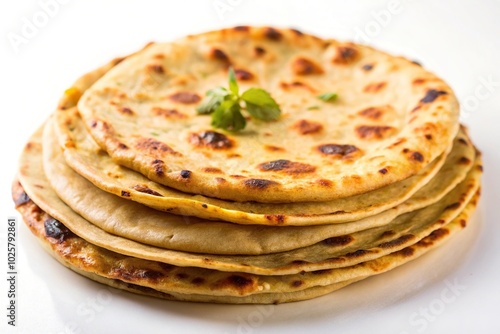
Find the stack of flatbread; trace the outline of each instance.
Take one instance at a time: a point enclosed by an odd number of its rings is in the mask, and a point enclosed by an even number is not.
[[[368,277],[399,267],[436,247],[467,226],[479,199],[482,159],[459,120],[459,106],[450,86],[415,63],[360,45],[319,38],[295,30],[264,27],[237,27],[187,37],[168,43],[153,43],[124,59],[117,59],[81,77],[65,92],[55,112],[30,139],[21,155],[19,173],[13,185],[13,198],[27,225],[51,254],[70,269],[99,282],[133,292],[174,300],[223,303],[277,303],[304,300],[323,295]],[[282,110],[279,120],[266,122],[248,118],[246,128],[235,133],[212,127],[210,115],[198,114],[197,109],[209,89],[227,85],[228,69],[233,69],[241,90],[257,87],[268,91]],[[325,94],[335,95],[336,99],[317,98]]]

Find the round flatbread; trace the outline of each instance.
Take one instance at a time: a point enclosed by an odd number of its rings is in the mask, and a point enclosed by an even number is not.
[[[450,87],[437,77],[410,61],[389,55],[365,46],[320,39],[294,30],[267,28],[238,27],[188,37],[169,43],[153,44],[115,66],[84,93],[77,88],[70,90],[70,96],[82,96],[78,108],[93,138],[118,163],[141,173],[151,180],[185,192],[238,201],[284,202],[325,201],[365,193],[405,179],[418,173],[443,153],[451,144],[458,130],[458,103]],[[207,90],[220,86],[227,86],[228,67],[234,68],[242,91],[257,86],[268,91],[281,107],[282,114],[279,120],[271,122],[258,122],[251,120],[242,132],[230,133],[213,129],[209,115],[198,115],[196,109]],[[318,100],[318,94],[335,92],[340,97],[334,103]]]
[[[455,148],[449,156],[448,161],[436,177],[407,201],[391,209],[355,222],[318,226],[306,226],[302,227],[237,225],[219,221],[208,221],[198,218],[166,214],[104,192],[95,187],[67,166],[58,147],[49,123],[45,129],[44,144],[44,162],[43,167],[48,177],[47,187],[53,187],[60,198],[79,214],[97,226],[110,233],[143,243],[169,249],[215,254],[249,254],[254,255],[281,252],[312,245],[332,237],[346,236],[372,228],[388,228],[409,220],[411,225],[412,215],[401,216],[437,202],[463,179],[471,167],[475,154],[474,149],[464,132],[456,141]],[[21,177],[24,181],[33,180],[40,182],[45,178],[41,166],[40,150],[33,149],[25,154],[22,163],[24,167]],[[40,137],[36,135],[31,141],[32,145],[41,148]],[[219,242],[222,235],[227,242]],[[425,219],[415,224],[425,223]],[[479,176],[474,174],[473,181]],[[49,198],[46,194],[40,198]]]
[[[105,232],[76,213],[58,198],[44,174],[41,160],[40,132],[30,140],[21,160],[21,170],[19,175],[28,194],[40,207],[78,236],[97,246],[126,255],[178,266],[199,267],[224,271],[234,271],[265,275],[284,275],[351,266],[365,261],[372,260],[404,248],[413,244],[454,219],[458,213],[462,211],[480,185],[481,167],[481,157],[477,158],[466,179],[439,201],[422,209],[407,213],[380,227],[360,231],[355,233],[332,236],[316,244],[288,251],[266,255],[235,255],[229,256],[209,254],[197,254],[164,249],[133,241],[137,236],[127,239]],[[176,247],[175,239],[187,240],[192,239],[191,244],[211,244],[212,237],[206,238],[208,232],[198,224],[186,224],[185,229],[172,235],[172,247]],[[51,160],[52,178],[70,176],[65,188],[69,188],[76,199],[80,182],[62,169],[56,167],[66,165],[60,157]],[[229,224],[234,227],[230,235],[236,238],[228,238],[224,244],[236,249],[245,239],[238,239],[238,226]],[[260,236],[271,232],[275,233],[277,238],[285,236],[290,228],[284,227],[280,229],[270,228],[271,231],[259,228]],[[144,230],[138,231],[139,235],[150,233],[146,226]],[[44,141],[45,153],[52,142]],[[164,230],[172,229],[166,220]],[[100,215],[105,216],[114,214],[100,211]],[[133,212],[137,211],[138,207],[130,207]],[[104,198],[97,194],[91,198]],[[117,219],[117,224],[130,225],[121,222]]]
[[[81,273],[104,278],[130,283],[165,293],[179,293],[188,300],[199,301],[215,301],[231,303],[238,303],[238,299],[242,298],[239,303],[248,303],[255,299],[255,303],[265,303],[267,295],[275,296],[282,295],[280,302],[297,300],[292,296],[301,296],[306,299],[326,293],[361,279],[388,271],[415,259],[441,244],[451,236],[465,228],[477,204],[479,193],[466,205],[464,209],[454,220],[438,229],[417,243],[394,253],[350,267],[280,276],[264,276],[240,273],[223,272],[192,267],[178,267],[115,253],[94,245],[75,235],[62,224],[48,215],[26,196],[18,182],[13,183],[13,198],[26,223],[33,233],[51,253],[59,261]],[[312,291],[323,292],[307,294],[309,289],[317,289]],[[214,296],[212,300],[206,300],[203,296]]]

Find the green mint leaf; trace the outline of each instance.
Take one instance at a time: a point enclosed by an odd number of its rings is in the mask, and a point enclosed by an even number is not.
[[[209,114],[215,111],[217,108],[230,94],[225,88],[221,87],[217,87],[208,91],[207,92],[205,97],[200,104],[196,109],[199,114]]]
[[[241,113],[241,108],[238,100],[229,99],[222,102],[212,115],[212,126],[217,128],[221,128],[230,131],[238,131],[242,129],[246,126],[246,120]]]
[[[230,68],[229,71],[229,88],[232,93],[233,94],[237,96],[239,95],[239,89],[236,77],[233,68]]]
[[[281,113],[279,106],[276,102],[267,91],[259,88],[250,88],[241,95],[241,99],[245,102],[248,113],[254,118],[267,121],[272,120],[277,120]]]
[[[318,96],[317,97],[321,100],[325,102],[331,102],[335,101],[338,97],[339,96],[335,93],[324,93]]]

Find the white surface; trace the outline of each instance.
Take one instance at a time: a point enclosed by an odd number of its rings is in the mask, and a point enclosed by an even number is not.
[[[0,255],[0,306],[0,332],[17,333],[264,333],[451,333],[500,333],[498,310],[500,303],[500,230],[497,215],[500,203],[500,65],[500,0],[467,1],[397,0],[396,10],[387,15],[393,1],[302,1],[209,0],[191,1],[66,1],[41,29],[15,51],[8,38],[9,33],[21,34],[24,18],[30,20],[43,9],[38,1],[2,1],[0,5],[1,44],[0,81],[1,86],[2,152]],[[470,128],[473,140],[483,152],[485,169],[483,196],[475,224],[440,249],[406,266],[352,286],[328,296],[305,302],[275,306],[221,306],[168,302],[117,292],[83,278],[62,267],[44,252],[25,226],[20,222],[18,242],[18,328],[7,326],[5,306],[7,301],[6,268],[6,224],[8,215],[19,217],[10,198],[10,183],[15,174],[18,157],[27,138],[53,110],[60,95],[77,77],[114,57],[136,50],[150,40],[165,41],[190,33],[239,24],[261,24],[294,27],[324,36],[366,42],[384,50],[418,60],[449,82],[463,104],[464,121]],[[226,4],[226,11],[219,14],[213,5]],[[454,291],[450,285],[457,284]]]

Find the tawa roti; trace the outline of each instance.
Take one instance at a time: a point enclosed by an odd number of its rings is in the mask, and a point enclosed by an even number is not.
[[[236,201],[285,202],[325,201],[352,196],[374,190],[405,179],[419,172],[443,153],[450,146],[458,131],[458,102],[451,89],[444,81],[417,65],[400,57],[395,57],[365,46],[318,38],[295,30],[258,27],[237,27],[191,36],[171,42],[153,44],[120,62],[84,92],[71,89],[71,96],[81,97],[78,108],[90,133],[99,145],[118,163],[141,173],[151,180],[185,192]],[[226,85],[228,67],[235,67],[241,89],[260,87],[268,91],[281,107],[282,113],[280,120],[265,123],[249,121],[247,128],[237,134],[212,129],[209,116],[197,114],[195,109],[207,90]],[[326,92],[338,93],[339,99],[334,103],[323,102],[316,96]]]
[[[247,303],[251,302],[253,297],[262,295],[264,299],[256,302],[263,303],[267,294],[284,294],[280,302],[293,301],[286,298],[287,294],[299,293],[307,299],[307,290],[318,288],[325,293],[329,293],[328,288],[337,289],[354,281],[385,272],[402,265],[440,245],[451,236],[466,227],[477,203],[479,192],[453,221],[438,229],[422,240],[397,252],[350,267],[280,276],[267,276],[224,272],[192,267],[177,267],[158,262],[126,256],[96,246],[75,235],[62,224],[48,215],[29,199],[19,183],[15,182],[13,186],[13,197],[17,207],[30,229],[58,260],[80,272],[87,272],[105,278],[129,283],[167,293],[180,293],[187,298],[191,295],[197,295],[192,300],[236,303],[238,298],[249,297],[241,301]],[[203,295],[214,296],[212,300],[203,299]],[[228,297],[235,298],[224,301]]]
[[[254,255],[280,252],[312,245],[326,239],[365,230],[371,228],[388,226],[391,222],[395,225],[412,217],[397,218],[403,214],[417,210],[436,202],[460,182],[472,165],[475,153],[472,145],[464,133],[457,141],[457,150],[450,155],[450,160],[441,173],[411,199],[394,208],[374,216],[350,223],[319,226],[286,227],[239,225],[218,221],[209,221],[194,217],[183,217],[160,212],[101,191],[68,167],[61,155],[49,123],[45,130],[44,167],[51,185],[60,198],[75,211],[89,221],[108,232],[133,240],[162,248],[202,253],[235,255],[239,254]],[[25,171],[32,169],[31,177],[37,181],[45,178],[40,168],[41,162],[40,154],[34,149],[26,156]],[[33,144],[41,140],[35,136],[32,140]],[[228,242],[219,242],[222,234]],[[21,177],[30,178],[29,173],[25,172]]]
[[[467,178],[440,201],[423,209],[402,215],[387,225],[347,235],[330,237],[317,244],[286,252],[257,256],[224,256],[209,254],[197,254],[167,250],[136,242],[107,233],[82,218],[63,203],[52,190],[50,184],[41,171],[40,145],[36,140],[36,134],[26,149],[21,166],[20,176],[31,198],[74,233],[96,245],[119,253],[180,266],[192,266],[227,271],[234,271],[258,274],[275,275],[291,274],[306,271],[321,270],[351,266],[361,262],[374,259],[402,249],[413,244],[455,218],[478,189],[481,172],[481,158],[477,159]],[[196,224],[190,226],[191,230],[184,231],[184,239],[191,237],[202,243],[209,243],[211,240],[204,240],[204,233],[199,234]],[[242,242],[238,240],[228,239],[223,243]],[[279,234],[280,230],[272,232]],[[32,159],[33,155],[39,158]],[[280,229],[286,231],[286,227]]]

